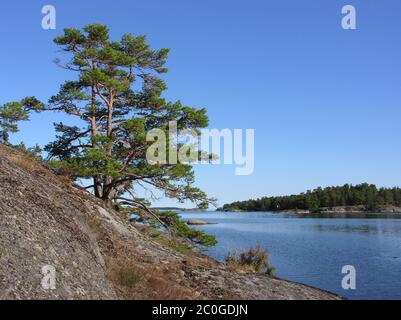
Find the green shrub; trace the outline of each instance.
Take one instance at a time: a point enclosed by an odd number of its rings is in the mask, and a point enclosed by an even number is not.
[[[158,215],[161,221],[167,225],[176,235],[182,238],[190,240],[193,243],[199,245],[208,247],[209,246],[213,246],[217,244],[217,241],[214,235],[207,235],[204,231],[196,229],[192,227],[189,227],[185,221],[183,221],[177,213],[172,211],[162,211],[158,213]]]
[[[186,243],[178,239],[172,238],[170,239],[166,237],[160,236],[155,239],[158,243],[159,243],[165,246],[169,247],[175,251],[185,255],[191,255],[194,253],[193,249],[194,248],[187,243]]]
[[[140,274],[135,270],[131,268],[126,268],[128,269],[120,269],[117,273],[117,278],[118,284],[119,284],[123,286],[131,287],[138,283],[142,278]]]
[[[274,268],[270,266],[269,262],[268,253],[259,246],[254,247],[249,249],[238,253],[236,252],[230,252],[226,258],[225,261],[227,265],[241,268],[247,270],[257,272],[265,272],[269,276],[273,276],[274,272]]]
[[[13,145],[13,148],[23,153],[28,156],[41,160],[43,160],[41,156],[42,150],[38,144],[37,144],[33,147],[26,147],[26,146],[22,141],[21,143],[17,145]]]
[[[207,247],[213,246],[217,244],[216,236],[206,234],[204,231],[193,228],[188,226],[186,222],[181,219],[177,212],[171,211],[161,211],[157,212],[158,218],[177,236],[183,239],[188,240],[192,243],[196,245]],[[160,227],[160,223],[156,220],[152,220],[148,222],[154,227]]]

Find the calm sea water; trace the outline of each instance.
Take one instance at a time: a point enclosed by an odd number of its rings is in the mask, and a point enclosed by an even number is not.
[[[196,227],[215,235],[219,241],[218,245],[210,249],[206,253],[218,260],[222,261],[229,251],[235,249],[245,249],[257,245],[269,251],[271,264],[276,268],[276,276],[281,278],[306,284],[333,292],[351,299],[401,299],[401,219],[387,218],[309,218],[283,214],[263,213],[181,212],[183,219],[204,219],[219,224]],[[356,290],[344,290],[341,286],[342,276],[341,270],[344,265],[353,265],[356,269]]]

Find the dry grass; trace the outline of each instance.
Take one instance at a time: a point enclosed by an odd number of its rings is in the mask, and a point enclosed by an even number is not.
[[[216,265],[216,261],[213,259],[207,256],[206,256],[202,259],[202,263],[207,267],[215,267]]]
[[[7,154],[7,158],[13,163],[19,167],[31,173],[34,173],[46,178],[49,178],[53,176],[52,172],[47,168],[33,155],[23,153],[13,150]],[[72,181],[71,176],[68,174],[65,175],[56,171],[56,175],[59,181],[64,184],[71,185]]]
[[[251,266],[247,265],[243,265],[239,263],[233,259],[227,259],[226,257],[226,261],[225,264],[227,268],[227,270],[234,272],[242,272],[251,273],[255,273],[255,269]]]
[[[65,165],[59,164],[56,165],[54,162],[49,162],[48,164],[54,174],[60,178],[63,182],[68,183],[70,184],[73,180],[74,173],[73,170]]]
[[[72,181],[73,182],[70,176],[63,176],[59,175],[58,177],[61,182],[65,184],[71,185]]]
[[[234,271],[256,272],[257,273],[264,271],[268,276],[273,276],[274,268],[270,266],[268,257],[268,253],[259,246],[254,247],[249,249],[241,252],[230,252],[225,259],[226,264],[229,270]]]
[[[88,226],[97,239],[101,236],[102,232],[102,230],[100,222],[93,217],[88,215],[88,216],[85,217],[85,222]]]
[[[190,299],[194,299],[194,294],[191,290],[180,285],[174,277],[173,273],[168,272],[157,266],[141,263],[132,259],[122,258],[113,258],[107,260],[108,272],[108,277],[112,282],[119,296],[125,299],[156,300],[167,300]]]
[[[33,156],[24,154],[19,154],[13,153],[8,156],[9,160],[21,168],[26,170],[32,172],[36,171],[40,169],[40,167],[36,160]]]
[[[183,261],[183,264],[188,267],[192,267],[196,266],[196,264],[195,259],[191,256],[189,255],[188,257],[187,255]]]

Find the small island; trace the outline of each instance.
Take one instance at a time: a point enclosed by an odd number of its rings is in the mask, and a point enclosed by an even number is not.
[[[319,188],[295,195],[268,197],[264,197],[254,200],[239,201],[224,205],[223,207],[218,209],[218,211],[247,211],[245,212],[256,211],[287,212],[301,214],[355,214],[362,213],[367,214],[371,213],[380,214],[401,214],[401,188],[397,187],[389,188],[379,188],[372,184],[363,183],[356,185],[346,184],[342,186]]]

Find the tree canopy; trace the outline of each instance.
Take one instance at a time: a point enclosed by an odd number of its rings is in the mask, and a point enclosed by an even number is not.
[[[57,61],[61,66],[77,74],[76,81],[66,81],[61,87],[59,93],[50,98],[47,109],[63,111],[69,115],[78,117],[88,124],[83,128],[73,127],[60,123],[56,124],[57,140],[44,147],[49,156],[74,169],[77,178],[93,178],[92,186],[96,196],[103,199],[111,207],[115,201],[122,200],[122,196],[133,189],[133,185],[141,186],[148,185],[164,191],[165,195],[183,201],[188,199],[204,206],[209,200],[204,192],[192,186],[194,181],[194,175],[191,165],[182,163],[170,164],[149,164],[146,158],[146,153],[149,143],[146,139],[146,133],[155,128],[167,131],[168,121],[176,121],[178,129],[203,128],[209,124],[205,109],[197,109],[183,105],[179,102],[168,102],[161,96],[167,86],[159,75],[167,72],[166,63],[169,49],[152,50],[146,42],[145,36],[123,35],[119,42],[110,40],[109,29],[105,25],[93,24],[85,27],[82,32],[77,29],[65,29],[63,35],[55,39],[55,43],[71,56],[70,60],[64,63]],[[133,196],[130,200],[135,205],[136,200]]]
[[[15,101],[6,103],[0,106],[0,142],[5,143],[9,143],[9,139],[10,133],[15,133],[19,130],[18,126],[18,122],[23,121],[29,120],[29,111],[39,111],[43,109],[43,104],[33,97],[29,97],[19,101]]]
[[[401,188],[382,188],[378,189],[375,185],[364,183],[355,186],[348,184],[342,186],[322,188],[320,187],[310,191],[296,195],[273,197],[264,197],[254,200],[240,201],[222,206],[224,210],[264,211],[273,211],[292,210],[299,209],[304,210],[317,211],[323,208],[330,208],[340,206],[363,206],[365,210],[377,210],[385,206],[392,206],[401,207]]]

